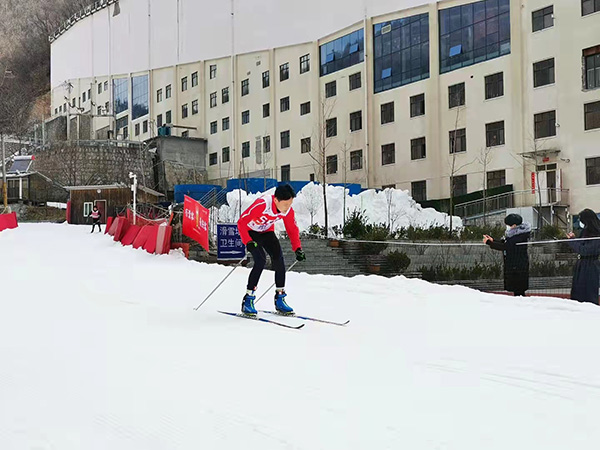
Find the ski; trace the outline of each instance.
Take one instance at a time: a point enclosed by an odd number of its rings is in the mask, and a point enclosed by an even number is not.
[[[239,313],[235,313],[223,311],[218,311],[218,312],[226,315],[248,319],[268,323],[291,329],[299,329],[303,328],[306,324],[295,325],[291,325],[268,319],[261,317],[255,316]]]
[[[339,326],[344,326],[348,324],[351,320],[347,320],[346,322],[338,322],[320,319],[317,318],[298,315],[294,313],[290,314],[278,313],[280,312],[265,310],[260,310],[259,312],[268,314],[281,316],[286,317],[291,317],[303,320],[310,321],[334,325]]]

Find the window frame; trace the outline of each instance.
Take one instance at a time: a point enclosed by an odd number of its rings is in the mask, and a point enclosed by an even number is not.
[[[411,139],[410,143],[411,147],[411,161],[415,161],[419,160],[426,159],[426,139],[425,135],[420,137]]]
[[[243,110],[241,114],[241,123],[242,125],[246,125],[250,123],[250,110]]]
[[[360,71],[353,74],[349,75],[349,91],[351,91],[362,88],[362,72]]]
[[[242,97],[250,94],[250,89],[249,78],[248,78],[241,81],[241,95]]]
[[[215,120],[210,123],[210,134],[216,134],[218,131],[218,121]]]
[[[390,143],[386,144],[382,144],[381,147],[381,158],[382,166],[391,165],[395,164],[395,143]],[[388,159],[385,158],[386,152],[387,152]]]
[[[301,138],[301,144],[300,149],[301,147],[301,154],[310,153],[312,148],[312,144],[311,137],[307,137],[305,138]]]
[[[263,117],[264,118],[270,117],[270,103],[267,103],[262,105]]]
[[[262,85],[263,89],[266,88],[268,88],[270,85],[270,71],[267,70],[267,71],[262,72]]]
[[[425,92],[420,94],[416,95],[410,97],[410,117],[412,118],[417,117],[424,116],[426,111],[425,106]],[[422,110],[421,108],[422,105]]]
[[[600,156],[598,157],[585,158],[586,185],[589,186],[600,185]]]
[[[280,111],[281,113],[286,112],[290,110],[290,98],[291,97],[288,96],[280,98]]]
[[[224,87],[226,88],[222,88],[222,104],[225,104],[229,102],[229,87]]]
[[[505,145],[505,124],[504,120],[490,123],[486,123],[486,147],[488,148]]]
[[[209,67],[209,78],[211,79],[215,79],[217,76],[217,65],[215,64],[211,64]]]
[[[299,58],[300,66],[300,74],[302,74],[306,73],[310,71],[310,54],[305,54]]]
[[[532,11],[532,34],[550,28],[554,27],[554,15],[553,4],[548,6]],[[541,27],[536,28],[536,19],[541,19]],[[549,16],[552,23],[551,25],[546,25],[546,17]],[[535,17],[537,13],[538,17]]]
[[[181,78],[181,91],[184,92],[188,90],[188,78],[189,77],[185,76]]]
[[[584,131],[600,130],[600,100],[595,102],[584,103]],[[592,116],[592,119],[595,119],[595,122],[593,121],[591,122],[597,124],[597,126],[592,126],[588,125],[588,116]],[[591,109],[595,107],[597,109]],[[590,111],[587,110],[590,109]]]
[[[497,72],[484,77],[484,90],[485,100],[489,100],[502,97],[504,96],[504,79],[503,72]]]
[[[382,126],[386,124],[395,122],[395,102],[391,101],[380,105],[380,120]],[[391,106],[389,110],[387,108]]]
[[[415,202],[419,203],[422,202],[427,201],[427,181],[425,180],[418,180],[420,181],[415,181],[411,182],[411,196]],[[414,195],[421,186],[423,186],[422,192],[423,194],[422,198],[417,198],[417,195]]]
[[[360,149],[359,150],[355,150],[350,152],[350,171],[361,170],[363,169],[363,151],[364,150]],[[358,164],[355,164],[356,161],[358,161]]]
[[[337,84],[336,80],[332,80],[334,81],[327,82],[325,85],[325,98],[330,98],[336,96],[337,96]]]
[[[210,93],[210,96],[209,105],[211,109],[217,107],[217,91]]]
[[[326,129],[326,138],[330,138],[338,136],[337,135],[337,117],[332,118],[326,119],[325,125]]]
[[[338,173],[338,155],[329,155],[327,156],[326,157],[326,174],[329,175],[333,175]]]
[[[209,153],[209,166],[219,165],[218,164],[218,152],[211,152],[213,153]],[[213,156],[214,158],[214,163],[213,160]]]
[[[533,73],[533,85],[534,89],[555,84],[556,82],[556,75],[555,71],[556,65],[555,58],[551,57],[533,63],[532,67]],[[551,70],[551,72],[548,72],[548,82],[543,84],[540,80],[547,70]],[[551,62],[552,62],[552,66],[544,67],[540,68],[542,64]]]
[[[285,62],[287,63],[284,63],[279,66],[280,78],[280,82],[282,82],[288,80],[290,75],[289,72],[289,62]]]
[[[191,78],[191,86],[192,88],[198,86],[198,71],[196,71],[192,73]]]
[[[556,132],[556,110],[551,110],[549,111],[545,111],[534,114],[534,139],[546,139],[556,137],[557,133]],[[542,135],[538,135],[538,124],[542,124],[547,121],[550,126],[548,130],[550,132],[554,129],[554,134]],[[553,120],[549,120],[548,118],[544,119],[543,117],[552,114],[553,114]],[[539,116],[540,120],[537,120]]]
[[[300,105],[300,116],[306,115],[311,113],[311,102],[309,101],[307,102],[305,102]]]
[[[459,129],[449,131],[449,154],[460,153],[465,153],[467,150],[467,139],[466,128],[457,128]],[[461,149],[457,150],[456,142],[461,142]],[[452,144],[454,138],[454,149]]]
[[[280,149],[285,149],[290,148],[290,130],[287,130],[280,132]]]
[[[466,105],[466,87],[465,82],[461,82],[448,86],[448,101],[449,109],[457,108]]]
[[[350,128],[350,132],[354,132],[361,131],[362,129],[362,110],[358,110],[360,111],[355,111],[350,113],[349,116]]]

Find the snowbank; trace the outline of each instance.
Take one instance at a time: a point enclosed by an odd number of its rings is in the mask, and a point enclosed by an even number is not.
[[[448,214],[441,213],[432,208],[423,208],[416,202],[412,198],[407,191],[389,188],[382,191],[368,190],[356,195],[348,195],[347,191],[341,186],[335,186],[327,185],[327,198],[330,227],[342,226],[344,221],[344,198],[345,200],[346,218],[355,210],[363,211],[369,223],[378,224],[383,223],[389,226],[392,231],[411,226],[423,229],[439,226],[450,226],[450,218]],[[294,204],[298,226],[301,231],[307,231],[312,224],[325,225],[324,215],[322,186],[311,182],[299,192]],[[218,213],[220,222],[236,222],[239,216],[241,197],[241,210],[248,208],[262,193],[248,194],[244,191],[235,190],[227,194],[227,200],[228,204],[221,207]],[[461,218],[454,216],[452,226],[454,230],[462,228]],[[277,227],[278,231],[283,231],[283,224],[278,222]],[[274,188],[265,193],[273,194]]]

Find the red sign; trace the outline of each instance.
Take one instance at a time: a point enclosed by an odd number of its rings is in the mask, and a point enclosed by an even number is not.
[[[531,185],[532,193],[535,193],[536,187],[536,176],[535,172],[532,172],[531,175]]]
[[[209,249],[209,233],[208,229],[209,217],[209,210],[203,207],[200,203],[185,195],[184,200],[183,233],[183,234],[198,242],[207,252]]]

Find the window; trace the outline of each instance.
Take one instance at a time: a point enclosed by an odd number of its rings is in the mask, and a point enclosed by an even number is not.
[[[229,88],[227,87],[222,89],[222,103],[224,104],[229,102]]]
[[[306,72],[310,71],[310,55],[308,54],[301,57],[300,58],[300,74],[306,73]]]
[[[457,84],[448,87],[449,99],[449,108],[453,108],[459,106],[465,105],[465,86],[464,82]]]
[[[395,143],[390,143],[392,144],[388,144],[382,145],[382,165],[394,164],[395,162]]]
[[[242,158],[246,158],[250,157],[250,142],[248,141],[242,143]]]
[[[309,153],[311,150],[311,138],[309,137],[307,138],[302,138],[301,141],[301,153]]]
[[[198,72],[193,72],[191,76],[191,83],[192,87],[196,87],[198,84]]]
[[[510,21],[510,0],[486,0],[440,10],[439,17],[440,73],[445,73],[509,54],[511,50]]]
[[[98,94],[101,94],[102,92],[102,83],[98,83]]]
[[[270,116],[270,103],[266,103],[268,104],[263,104],[263,118],[265,118]]]
[[[350,130],[351,132],[361,130],[362,128],[362,111],[358,111],[356,112],[350,113]]]
[[[269,87],[270,83],[269,71],[266,71],[262,73],[262,87],[265,88]]]
[[[361,88],[362,83],[361,80],[361,72],[359,72],[349,76],[349,89],[350,91]]]
[[[250,122],[250,111],[248,110],[242,112],[242,125],[247,124]]]
[[[91,100],[91,88],[89,88],[87,94],[89,100]]]
[[[160,115],[157,115],[157,127],[161,127],[163,124],[163,118],[162,114],[158,114]]]
[[[312,182],[316,181],[315,180],[315,174],[313,173],[312,172],[309,176],[309,180]]]
[[[485,98],[490,99],[500,97],[504,95],[503,82],[503,72],[494,74],[485,77]]]
[[[600,45],[593,48],[590,48],[583,51],[584,62],[585,70],[585,89],[595,89],[600,88]]]
[[[223,163],[231,161],[230,160],[230,148],[228,147],[224,147],[222,150],[222,161]]]
[[[147,133],[148,131],[148,120],[144,120],[143,123],[142,131],[143,133]]]
[[[600,11],[600,0],[582,0],[582,16],[584,16]]]
[[[229,129],[230,123],[229,117],[226,117],[222,119],[222,130],[225,131]]]
[[[352,171],[357,170],[361,170],[363,167],[363,151],[361,150],[358,150],[350,152],[350,170]]]
[[[210,133],[212,134],[216,134],[218,130],[218,125],[217,121],[214,121],[210,123]]]
[[[417,160],[426,158],[426,140],[425,136],[420,138],[412,139],[411,142],[411,160]]]
[[[212,79],[216,78],[217,74],[217,66],[215,65],[210,65],[210,79]]]
[[[210,153],[209,158],[209,165],[216,165],[218,162],[218,156],[217,152],[213,152],[215,153]]]
[[[462,152],[466,152],[466,129],[464,128],[462,129],[458,129],[455,131],[453,130],[449,132],[449,139],[450,143],[449,146],[450,150],[450,154]]]
[[[506,185],[506,175],[505,170],[499,170],[487,172],[486,176],[487,180],[486,189],[490,189],[495,188]]]
[[[135,136],[139,136],[140,134],[140,125],[141,124],[137,123],[134,128]]]
[[[538,62],[533,64],[534,80],[534,87],[538,87],[550,84],[554,84],[555,80],[555,66],[554,57],[546,60]]]
[[[184,104],[183,106],[182,104],[182,118],[184,118],[184,119],[188,117],[188,104]]]
[[[305,102],[307,103],[302,103],[300,106],[300,115],[305,115],[310,113],[311,111],[311,106],[310,102]]]
[[[85,104],[86,100],[86,92],[83,92],[83,100],[82,100]]]
[[[284,182],[289,182],[291,179],[291,170],[290,165],[282,165],[281,168],[281,181]]]
[[[467,175],[457,176],[451,177],[452,182],[451,185],[452,190],[451,195],[454,197],[465,195],[467,194]]]
[[[281,149],[288,148],[290,147],[290,131],[288,130],[289,131],[284,131],[280,133]]]
[[[337,136],[337,118],[326,119],[326,137],[332,137]]]
[[[189,130],[185,130],[187,131],[183,131],[181,135],[182,138],[189,138]]]
[[[167,99],[171,98],[172,94],[172,89],[170,84],[165,87],[165,98]]]
[[[193,100],[192,103],[192,115],[194,115],[198,114],[199,110],[198,100]]]
[[[554,136],[556,135],[556,111],[548,111],[550,112],[540,113],[534,115],[534,135],[536,139]]]
[[[123,140],[127,140],[129,135],[128,134],[128,117],[127,115],[116,120],[116,134],[118,135],[122,135]]]
[[[410,117],[415,117],[425,115],[425,94],[422,94],[410,97]]]
[[[108,81],[104,81],[104,83],[103,90],[106,91],[108,90]]]
[[[586,159],[586,185],[593,185],[600,184],[600,157],[596,157],[594,158],[590,158]]]
[[[97,115],[102,115],[102,108],[103,107],[99,106],[97,108]],[[56,115],[58,111],[55,108],[55,113]]]
[[[248,95],[249,93],[249,79],[246,79],[241,82],[241,95],[244,96]]]
[[[283,112],[288,111],[290,108],[290,104],[289,97],[285,97],[280,99],[280,111]]]
[[[157,90],[157,103],[158,103],[162,102],[163,98],[163,92],[162,88]]]
[[[129,109],[128,97],[129,83],[127,78],[113,80],[113,91],[114,105],[113,110],[115,114],[118,114],[125,111]],[[75,97],[72,100],[72,107],[75,107]]]
[[[417,202],[422,202],[427,200],[426,185],[426,180],[421,181],[411,182],[411,195],[413,199]]]
[[[375,93],[395,88],[428,78],[430,74],[429,13],[409,17],[381,23],[374,25],[373,43],[374,55],[374,70],[373,74],[375,89]]]
[[[389,123],[394,122],[395,119],[394,114],[394,102],[388,102],[390,103],[382,104],[381,107],[381,125]]]
[[[171,111],[167,111],[165,115],[165,120],[167,124],[171,124],[172,122],[172,113]]]
[[[490,124],[486,124],[486,146],[489,147],[497,146],[505,144],[505,138],[504,121],[498,121]]]
[[[336,81],[334,80],[325,84],[325,92],[326,98],[329,98],[337,95],[337,90]]]
[[[542,30],[553,26],[554,24],[553,5],[547,7],[533,12],[532,15],[532,31],[534,32]]]
[[[132,119],[134,120],[149,114],[149,75],[141,75],[143,76],[132,77]]]
[[[264,153],[266,153],[270,152],[271,149],[270,144],[270,136],[264,136],[263,139],[263,149]]]
[[[600,101],[591,103],[584,105],[585,126],[585,130],[600,129]]]
[[[92,203],[94,202],[84,202],[83,207],[83,213],[84,217],[89,217],[93,209],[94,204]]]
[[[362,28],[353,32],[325,44],[319,46],[320,58],[320,75],[324,76],[360,63],[364,61],[364,31]]]
[[[188,81],[187,76],[181,79],[181,89],[182,91],[186,91],[188,88]]]
[[[327,174],[333,174],[337,173],[338,169],[338,160],[337,155],[333,155],[331,156],[327,156],[326,161],[326,170]]]
[[[280,66],[280,80],[281,82],[286,80],[289,79],[289,63],[285,63],[281,65]]]
[[[214,92],[210,94],[210,108],[213,108],[217,106],[217,92]]]

